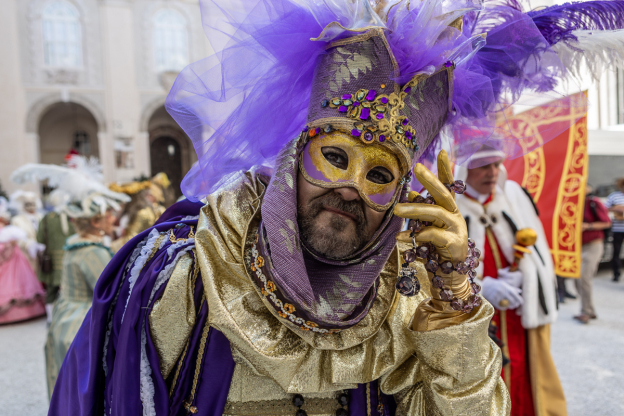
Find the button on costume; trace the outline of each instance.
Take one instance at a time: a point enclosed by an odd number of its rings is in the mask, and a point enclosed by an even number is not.
[[[166,102],[168,110],[193,141],[199,160],[181,184],[187,199],[170,207],[153,227],[137,235],[119,250],[97,283],[92,306],[63,364],[51,402],[50,415],[185,415],[507,415],[510,411],[509,395],[501,377],[501,350],[488,338],[488,324],[495,310],[478,295],[479,287],[473,282],[478,253],[468,240],[465,222],[457,207],[454,192],[464,188],[455,182],[439,136],[472,128],[486,133],[494,128],[489,116],[506,92],[518,93],[524,88],[556,84],[551,65],[543,77],[528,77],[524,70],[534,71],[544,57],[557,57],[531,17],[508,5],[486,11],[478,4],[437,1],[380,3],[373,7],[368,1],[306,2],[246,0],[238,3],[201,1],[203,25],[216,54],[190,66],[179,75]],[[298,198],[307,186],[354,211],[332,216],[364,228],[361,212],[381,214],[381,223],[368,239],[339,259],[319,252],[304,235]],[[416,179],[431,194],[427,199],[409,192]],[[437,177],[418,161],[438,161]],[[521,56],[508,57],[509,42],[517,44]],[[348,188],[353,198],[346,202],[339,193]],[[478,24],[494,16],[502,18],[495,24]],[[401,232],[407,218],[414,229]],[[472,146],[470,138],[460,144]]]
[[[504,168],[501,164],[501,170],[495,191],[487,195],[478,194],[469,184],[466,193],[457,197],[457,204],[468,225],[468,233],[482,253],[481,265],[477,269],[483,289],[483,295],[496,309],[493,319],[497,337],[502,341],[503,354],[509,361],[503,368],[502,376],[510,392],[512,403],[512,415],[566,415],[565,398],[550,352],[550,324],[555,322],[557,317],[556,280],[553,263],[545,233],[533,201],[518,183],[506,179]],[[505,154],[490,147],[485,147],[471,156],[470,164],[478,165],[503,161]],[[519,260],[514,258],[518,241],[517,232],[524,229],[532,229],[537,235],[537,240]],[[467,168],[459,167],[456,171],[456,177],[466,179]],[[518,272],[511,271],[510,266],[515,262],[518,266]]]

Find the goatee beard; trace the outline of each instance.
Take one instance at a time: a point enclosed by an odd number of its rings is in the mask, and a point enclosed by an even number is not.
[[[366,230],[367,223],[361,201],[345,201],[341,196],[334,192],[330,192],[313,200],[307,208],[298,207],[298,223],[302,239],[317,253],[331,259],[342,259],[350,256],[362,248],[372,237]],[[355,220],[337,215],[332,215],[328,225],[322,226],[317,226],[317,218],[326,206],[345,212],[354,216]],[[344,232],[354,220],[355,231],[345,236]]]

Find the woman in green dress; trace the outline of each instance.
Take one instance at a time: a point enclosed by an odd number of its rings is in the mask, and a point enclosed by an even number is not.
[[[76,234],[68,238],[64,250],[63,266],[59,297],[54,308],[52,321],[48,330],[45,348],[47,380],[49,395],[51,397],[58,374],[66,354],[87,313],[91,306],[94,287],[101,273],[112,257],[112,252],[104,243],[105,237],[110,235],[116,218],[112,207],[107,206],[94,206],[89,209],[74,209],[74,216],[69,212]]]

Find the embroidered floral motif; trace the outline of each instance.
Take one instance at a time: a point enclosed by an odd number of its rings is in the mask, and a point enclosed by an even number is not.
[[[325,334],[333,334],[341,331],[338,329],[331,329],[319,328],[318,324],[314,322],[305,320],[296,315],[296,309],[294,305],[287,303],[283,303],[276,295],[277,288],[274,282],[268,279],[261,269],[265,264],[265,259],[260,255],[256,246],[258,242],[258,235],[255,236],[255,244],[251,247],[252,260],[250,268],[262,285],[260,288],[262,295],[270,301],[275,307],[279,316],[284,319],[287,319],[304,330]]]

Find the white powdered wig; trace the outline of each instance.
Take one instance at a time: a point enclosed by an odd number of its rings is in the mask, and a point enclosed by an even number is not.
[[[624,30],[576,30],[571,33],[577,38],[577,42],[573,41],[560,42],[552,47],[562,62],[573,76],[580,79],[584,68],[588,69],[595,80],[598,80],[603,71],[609,67],[616,66],[621,67],[624,63]]]

